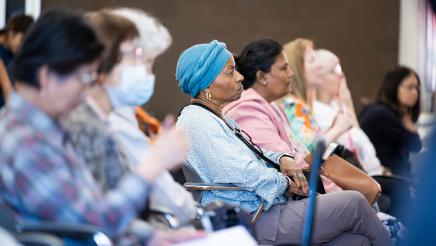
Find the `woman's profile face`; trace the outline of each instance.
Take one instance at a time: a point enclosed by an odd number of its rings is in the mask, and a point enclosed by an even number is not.
[[[415,106],[419,99],[419,92],[420,88],[418,80],[416,76],[412,73],[403,80],[400,84],[398,88],[397,93],[398,101],[401,107],[411,108]]]
[[[219,104],[222,105],[238,100],[240,98],[243,91],[242,82],[244,78],[235,68],[235,62],[233,56],[229,58],[229,59],[221,72],[210,86],[208,92],[210,92],[212,99]]]
[[[269,72],[265,74],[265,86],[266,90],[269,94],[269,98],[273,99],[273,101],[278,99],[288,94],[290,89],[291,79],[294,73],[289,66],[287,57],[282,51],[276,58],[275,62],[271,67]]]
[[[321,82],[319,85],[319,89],[320,93],[327,94],[328,94],[328,96],[332,98],[338,95],[339,93],[339,89],[341,81],[345,78],[340,65],[339,60],[332,60],[325,64],[321,64],[322,69],[321,76]]]
[[[320,75],[320,71],[321,67],[318,61],[316,55],[316,51],[315,53],[314,49],[310,46],[306,48],[304,55],[304,73],[307,85],[310,86],[316,86],[320,84],[321,80]]]

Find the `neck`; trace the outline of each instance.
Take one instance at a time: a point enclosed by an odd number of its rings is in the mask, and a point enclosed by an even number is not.
[[[95,102],[100,108],[105,115],[107,116],[111,113],[112,109],[112,106],[110,101],[105,90],[104,89],[101,85],[94,85],[89,91],[89,95]]]
[[[311,87],[307,87],[307,101],[306,103],[310,106],[308,107],[312,108],[313,101],[317,99],[316,94],[316,88],[313,86],[309,86]]]
[[[317,92],[316,97],[317,95],[316,100],[321,102],[325,104],[329,104],[334,100],[333,96],[329,95],[326,93],[318,93]]]
[[[278,99],[273,96],[272,96],[265,90],[265,86],[256,81],[252,86],[251,88],[254,90],[261,96],[269,103],[270,103]]]
[[[222,118],[223,118],[222,112],[223,106],[219,104],[205,99],[201,97],[197,97],[199,98],[195,98],[191,99],[191,103],[198,103],[208,107],[210,109],[214,112],[219,116]]]
[[[39,90],[35,88],[25,85],[22,84],[18,82],[16,85],[16,91],[24,98],[33,105],[37,107],[40,110],[44,112],[51,117],[55,119],[57,119],[60,115],[53,110],[53,103],[46,100]]]

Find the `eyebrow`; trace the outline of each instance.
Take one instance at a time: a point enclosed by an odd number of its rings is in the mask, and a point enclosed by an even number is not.
[[[235,67],[235,65],[230,64],[226,66],[228,67],[226,68],[234,69]]]

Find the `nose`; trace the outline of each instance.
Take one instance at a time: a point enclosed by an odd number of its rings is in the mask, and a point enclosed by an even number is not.
[[[290,78],[295,74],[293,70],[288,66],[287,69],[288,75],[287,73],[288,77],[289,78]]]
[[[238,83],[242,83],[242,82],[244,79],[243,75],[241,74],[236,70],[235,69],[236,75],[236,77],[235,82]]]

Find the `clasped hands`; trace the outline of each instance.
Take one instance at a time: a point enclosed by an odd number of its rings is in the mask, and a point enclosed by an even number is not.
[[[303,173],[303,169],[297,168],[295,164],[295,160],[292,158],[288,156],[284,156],[280,158],[280,169],[282,174],[287,176],[290,177],[292,181],[287,193],[289,195],[294,195],[294,194],[303,196],[307,196],[308,194],[309,188],[307,180]]]

